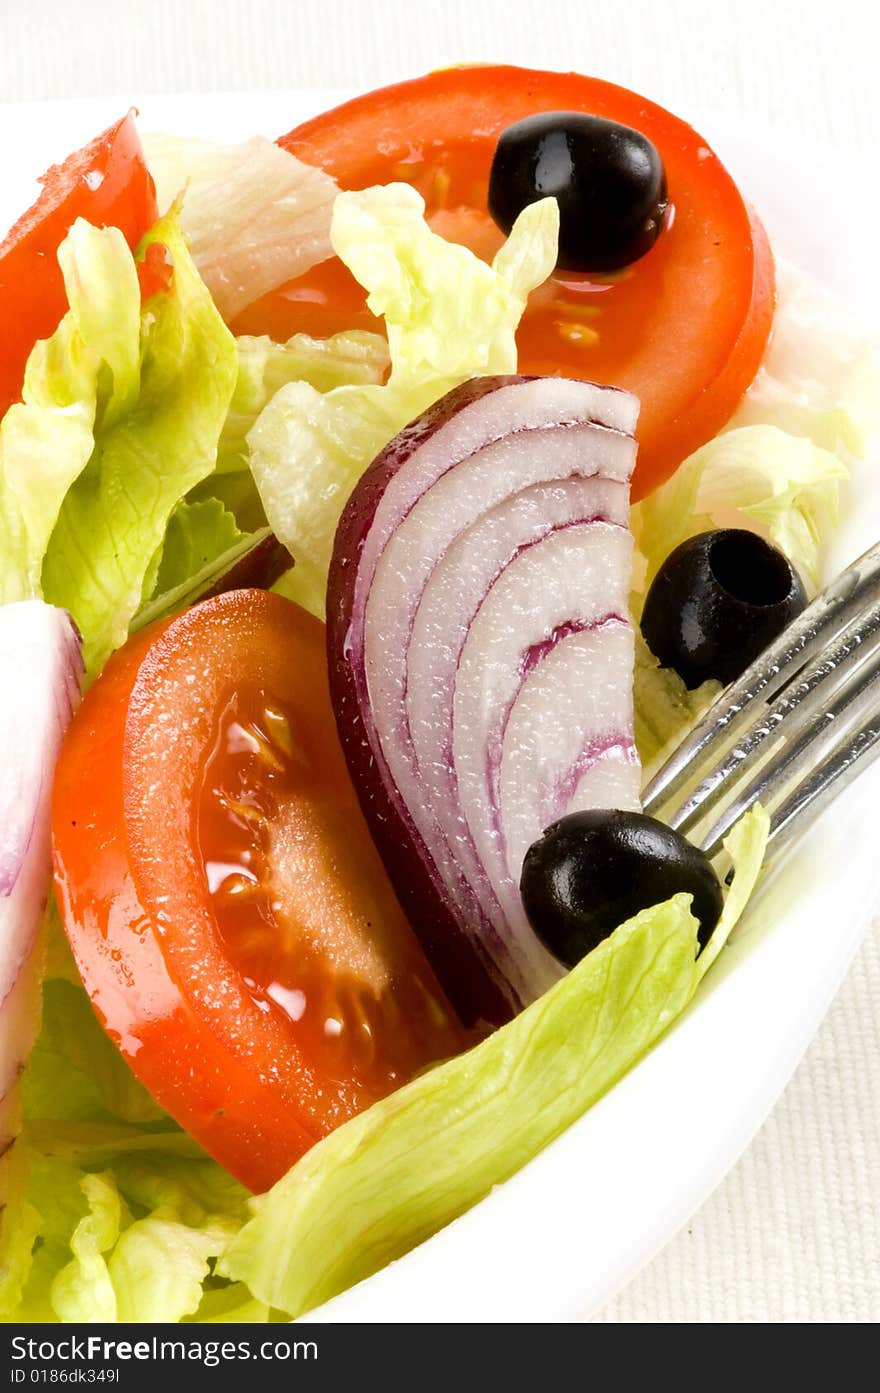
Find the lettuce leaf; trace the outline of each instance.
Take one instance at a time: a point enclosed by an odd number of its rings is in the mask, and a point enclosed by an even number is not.
[[[255,532],[266,527],[266,516],[250,466],[250,453],[247,437],[256,420],[281,387],[297,382],[307,383],[321,394],[344,385],[378,385],[383,381],[389,365],[388,346],[383,336],[363,331],[344,331],[323,340],[299,333],[283,344],[264,336],[242,336],[235,339],[238,364],[235,389],[218,444],[216,469],[211,476],[191,492],[190,502],[219,499],[244,532]]]
[[[141,253],[154,241],[167,247],[174,268],[170,289],[142,307],[135,260],[118,230],[76,222],[59,251],[70,308],[54,336],[36,345],[28,362],[22,402],[9,409],[0,425],[0,602],[40,596],[71,610],[85,638],[86,660],[92,674],[126,637],[137,613],[141,622],[170,611],[198,595],[268,533],[264,511],[248,465],[247,432],[280,386],[300,380],[325,393],[344,384],[380,384],[388,368],[388,348],[381,336],[363,332],[340,333],[325,341],[298,334],[284,345],[259,337],[232,338],[193,263],[173,209],[145,238]]]
[[[799,571],[810,594],[820,585],[823,542],[837,522],[840,486],[849,473],[838,457],[806,437],[785,432],[776,425],[755,424],[728,429],[691,455],[664,485],[632,508],[631,525],[635,539],[633,613],[637,622],[649,585],[666,557],[685,539],[711,528],[733,526],[760,532],[782,549]],[[634,676],[635,740],[648,779],[722,688],[717,682],[707,682],[691,693],[676,672],[659,666],[637,630]]]
[[[0,561],[0,599],[11,599],[23,591],[70,610],[83,635],[87,666],[93,673],[127,636],[130,622],[152,585],[168,521],[177,503],[215,468],[218,442],[236,381],[236,346],[194,267],[173,212],[151,229],[143,245],[162,243],[173,260],[173,276],[169,292],[153,296],[143,312],[135,262],[119,232],[76,221],[59,252],[70,308],[54,336],[34,349],[27,365],[23,403],[10,409],[0,425],[0,508],[11,542]]]
[[[712,701],[720,694],[722,687],[718,681],[707,681],[693,691],[689,690],[676,671],[660,666],[636,627],[633,682],[634,738],[643,770],[643,787]]]
[[[0,1235],[0,1321],[265,1321],[277,1310],[296,1316],[398,1256],[470,1206],[567,1127],[644,1053],[683,1010],[741,913],[762,862],[767,817],[756,809],[739,823],[727,841],[736,872],[719,927],[700,958],[688,897],[682,894],[623,925],[550,993],[474,1050],[426,1073],[320,1143],[267,1195],[254,1200],[155,1105],[98,1025],[53,917],[42,1032],[24,1077],[25,1127],[13,1154]]]
[[[776,259],[777,302],[771,338],[764,364],[729,424],[731,428],[753,424],[774,425],[794,435],[806,437],[817,446],[838,455],[845,464],[865,455],[872,437],[880,428],[880,349],[847,314],[840,302],[810,277],[786,261]]]
[[[141,606],[129,625],[129,631],[134,632],[150,623],[173,613],[202,598],[212,587],[261,542],[270,537],[270,529],[263,527],[247,533],[239,529],[235,516],[219,498],[209,496],[195,501],[180,501],[172,512],[162,546],[152,562],[144,589],[151,596]]]
[[[121,231],[111,228],[100,231],[78,219],[58,252],[71,308],[53,336],[36,344],[27,365],[22,402],[11,406],[0,421],[0,529],[4,542],[0,558],[0,603],[42,597],[42,565],[67,492],[86,467],[93,453],[95,424],[105,420],[111,425],[129,410],[138,394],[139,372],[140,297],[135,264]]]
[[[323,393],[345,385],[381,384],[389,366],[388,344],[380,334],[354,330],[338,333],[324,340],[297,333],[285,343],[277,343],[265,336],[241,336],[236,339],[238,370],[235,389],[218,450],[218,471],[225,473],[248,468],[247,436],[260,413],[281,387],[300,380]]]
[[[90,463],[67,493],[43,563],[44,598],[70,610],[84,635],[87,666],[94,671],[127,636],[129,625],[140,604],[150,563],[163,541],[169,518],[177,502],[215,467],[218,441],[236,382],[236,348],[192,262],[173,213],[154,227],[145,241],[164,244],[175,268],[169,293],[153,296],[141,321],[139,392],[133,408],[98,431]]]
[[[0,1286],[0,1318],[5,1320],[175,1322],[198,1311],[213,1261],[240,1226],[244,1216],[244,1192],[209,1159],[180,1161],[157,1152],[130,1157],[122,1151],[109,1157],[107,1169],[88,1170],[31,1149],[29,1156],[32,1223],[26,1241],[38,1240],[16,1301],[2,1301],[7,1294]],[[242,1305],[239,1289],[230,1304]]]
[[[181,195],[181,225],[189,240],[194,260],[227,322],[253,301],[329,257],[331,209],[338,187],[325,171],[305,164],[273,142],[258,136],[231,147],[161,134],[147,135],[144,141],[148,165],[156,183],[159,206],[166,209]]]
[[[71,1261],[59,1270],[52,1283],[52,1301],[61,1319],[73,1322],[81,1319],[111,1322],[117,1317],[117,1300],[104,1255],[116,1242],[119,1237],[123,1213],[122,1200],[111,1174],[85,1174],[78,1183],[89,1209],[79,1220],[70,1237]]]
[[[837,524],[839,483],[849,476],[846,468],[837,457],[805,437],[793,435],[771,425],[748,425],[724,432],[693,453],[664,485],[632,508],[632,525],[637,547],[646,564],[645,590],[668,554],[689,537],[717,526],[740,526],[764,533],[789,556],[809,589],[815,590],[819,582],[822,537]]]
[[[515,332],[529,292],[550,274],[556,259],[559,209],[552,198],[526,208],[490,267],[467,249],[433,234],[424,219],[424,202],[410,186],[397,184],[339,195],[334,206],[332,232],[333,248],[367,290],[370,310],[385,317],[392,368],[387,385],[340,386],[324,394],[302,381],[283,386],[267,405],[248,436],[250,462],[270,525],[297,560],[291,580],[293,598],[320,617],[324,615],[326,579],[337,521],[357,479],[379,450],[406,424],[447,391],[470,376],[516,371]]]
[[[202,1151],[150,1098],[99,1025],[54,922],[50,961],[59,975],[46,982],[42,1031],[23,1079],[25,1126],[13,1153],[5,1208],[0,1225],[0,1319],[7,1321],[177,1321],[194,1315],[203,1303],[205,1282],[216,1258],[244,1222],[246,1191]],[[239,1287],[213,1282],[213,1304],[247,1314],[229,1318],[265,1319],[266,1311]]]
[[[169,1125],[167,1117],[133,1075],[115,1045],[99,1026],[89,1000],[80,983],[54,977],[44,983],[42,1028],[23,1079],[24,1109],[30,1124],[48,1118],[54,1122],[107,1124],[112,1123]]]
[[[156,592],[160,594],[180,588],[217,558],[235,549],[246,535],[239,530],[234,517],[217,499],[206,499],[199,502],[182,501],[176,505],[169,519],[164,539],[156,581]]]
[[[726,843],[736,869],[733,884],[713,938],[700,957],[689,895],[679,895],[623,924],[545,995],[471,1051],[433,1069],[323,1139],[266,1195],[251,1201],[252,1217],[234,1238],[217,1266],[220,1273],[245,1283],[258,1299],[297,1317],[396,1259],[472,1206],[567,1128],[647,1052],[685,1008],[738,920],[760,870],[768,827],[767,815],[757,808],[739,822]]]

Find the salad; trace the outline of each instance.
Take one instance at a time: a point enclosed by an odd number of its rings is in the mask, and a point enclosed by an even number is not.
[[[847,476],[876,423],[877,360],[817,288],[774,257],[759,219],[701,135],[640,95],[578,75],[482,67],[445,70],[357,98],[271,142],[258,137],[232,147],[139,132],[131,113],[44,177],[41,197],[0,243],[0,617],[5,785],[0,797],[0,1311],[5,1321],[262,1321],[296,1318],[399,1257],[479,1201],[575,1121],[658,1041],[687,1007],[742,914],[760,873],[769,819],[756,806],[730,832],[722,865],[638,808],[643,781],[725,683],[733,680],[814,594]]]

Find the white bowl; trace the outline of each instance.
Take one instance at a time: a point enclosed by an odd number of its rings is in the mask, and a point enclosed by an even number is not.
[[[579,1320],[593,1312],[668,1240],[724,1177],[775,1103],[826,1011],[880,900],[880,859],[869,834],[880,790],[880,764],[865,774],[814,827],[779,873],[762,887],[739,931],[690,1009],[652,1053],[571,1129],[476,1207],[404,1258],[306,1317],[323,1321],[531,1322]],[[722,156],[762,215],[776,249],[801,264],[861,312],[880,324],[880,281],[872,238],[878,223],[877,195],[863,187],[855,157],[743,123],[688,113]],[[115,119],[130,99],[0,106],[0,146],[4,151],[4,179],[0,197],[0,226],[5,227],[32,198],[36,172]],[[222,139],[281,133],[345,95],[315,91],[141,99],[141,126]],[[846,514],[828,563],[835,570],[880,537],[880,493],[866,467],[853,479]]]

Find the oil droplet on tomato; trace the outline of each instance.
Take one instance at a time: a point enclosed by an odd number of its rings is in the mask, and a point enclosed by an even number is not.
[[[359,1081],[371,1095],[385,1093],[402,1081],[399,1065],[400,1032],[408,1030],[384,958],[372,939],[370,919],[358,916],[356,893],[337,862],[347,844],[347,826],[333,826],[335,797],[324,789],[324,771],[313,766],[307,743],[300,740],[281,703],[263,691],[232,697],[221,713],[203,768],[196,809],[196,836],[217,931],[252,1000],[262,1012],[275,1012],[295,1036],[297,1046],[329,1079]],[[441,1033],[447,1026],[426,991],[423,1004],[417,977],[407,983],[410,1002],[418,1005],[418,1030]],[[377,1043],[383,1038],[395,1040],[395,1058]],[[317,904],[310,888],[317,884],[328,887]],[[380,1021],[392,1027],[385,1035],[375,1028]]]

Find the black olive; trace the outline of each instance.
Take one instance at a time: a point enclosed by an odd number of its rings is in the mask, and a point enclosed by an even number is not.
[[[500,135],[492,163],[489,184],[489,210],[496,223],[507,233],[524,207],[546,196],[554,196],[559,204],[560,222],[558,266],[575,271],[606,271],[626,266],[648,252],[659,235],[667,206],[665,167],[655,146],[641,132],[602,118],[577,112],[549,112],[528,117],[509,126]]]
[[[648,591],[640,625],[647,645],[661,664],[676,670],[691,690],[711,677],[725,684],[735,680],[784,628],[806,607],[807,598],[801,578],[783,553],[756,534],[742,529],[721,529],[697,535],[678,546],[665,560]]]
[[[571,967],[632,916],[681,892],[693,894],[692,910],[699,923],[699,943],[705,946],[722,910],[722,893],[718,879],[707,856],[670,827],[642,814],[615,810],[593,810],[570,814],[548,828],[526,853],[521,876],[521,894],[528,919],[539,938],[562,963]]]

